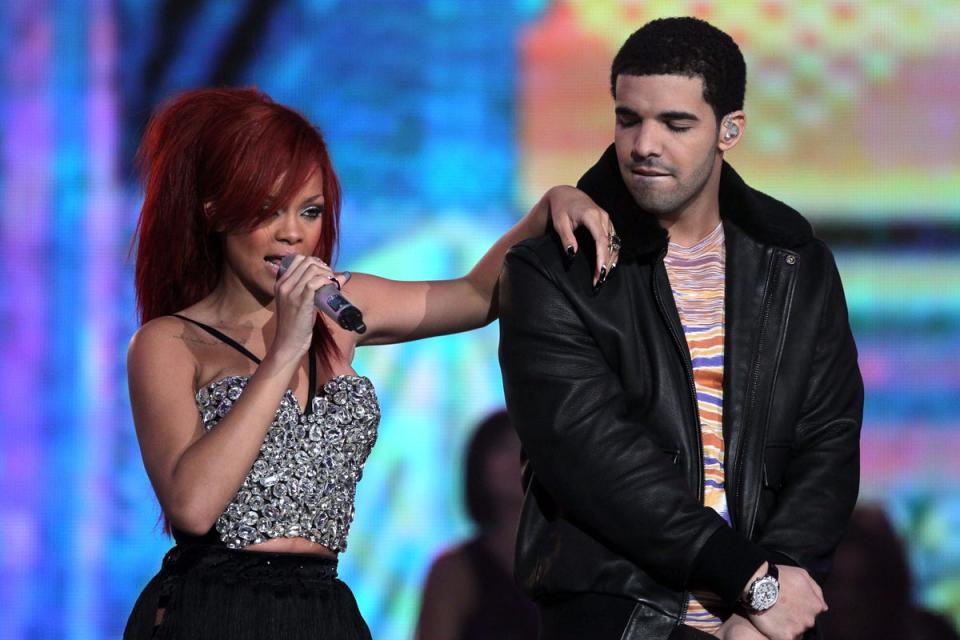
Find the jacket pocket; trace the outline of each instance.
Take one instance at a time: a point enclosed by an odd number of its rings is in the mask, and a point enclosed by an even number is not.
[[[763,474],[763,486],[767,489],[778,490],[782,487],[783,476],[787,465],[791,457],[792,447],[791,443],[771,443],[766,446],[764,453]]]
[[[675,466],[679,466],[680,462],[680,450],[672,448],[662,448],[663,453],[667,455],[671,461]]]

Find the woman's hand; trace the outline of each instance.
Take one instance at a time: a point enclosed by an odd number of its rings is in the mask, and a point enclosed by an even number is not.
[[[277,279],[274,289],[276,312],[276,335],[271,351],[277,357],[284,359],[290,358],[298,361],[310,346],[314,327],[317,320],[317,311],[314,301],[316,292],[322,287],[333,282],[339,286],[346,283],[346,278],[337,276],[327,264],[318,258],[309,256],[296,255],[288,266]]]
[[[580,226],[585,227],[592,235],[596,246],[597,260],[593,280],[594,286],[601,287],[616,265],[619,258],[620,242],[608,213],[594,203],[592,199],[580,190],[570,186],[556,186],[547,191],[544,197],[547,202],[549,215],[555,230],[558,234],[565,249],[570,257],[574,256],[579,248],[574,232]]]

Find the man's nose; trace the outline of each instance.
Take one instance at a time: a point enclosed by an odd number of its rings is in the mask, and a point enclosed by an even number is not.
[[[651,122],[643,122],[637,126],[632,152],[635,160],[640,160],[650,157],[656,157],[661,156],[662,146],[656,124]]]

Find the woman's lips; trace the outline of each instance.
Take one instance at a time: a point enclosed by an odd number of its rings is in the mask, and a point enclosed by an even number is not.
[[[268,256],[264,258],[264,260],[270,272],[276,276],[279,272],[280,264],[281,260],[281,256]]]

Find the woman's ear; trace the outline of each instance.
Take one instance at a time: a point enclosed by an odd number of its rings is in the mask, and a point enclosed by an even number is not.
[[[203,205],[204,215],[208,222],[208,224],[213,217],[216,210],[212,201],[205,201]],[[218,233],[222,233],[226,230],[222,223],[214,225],[214,231]]]

